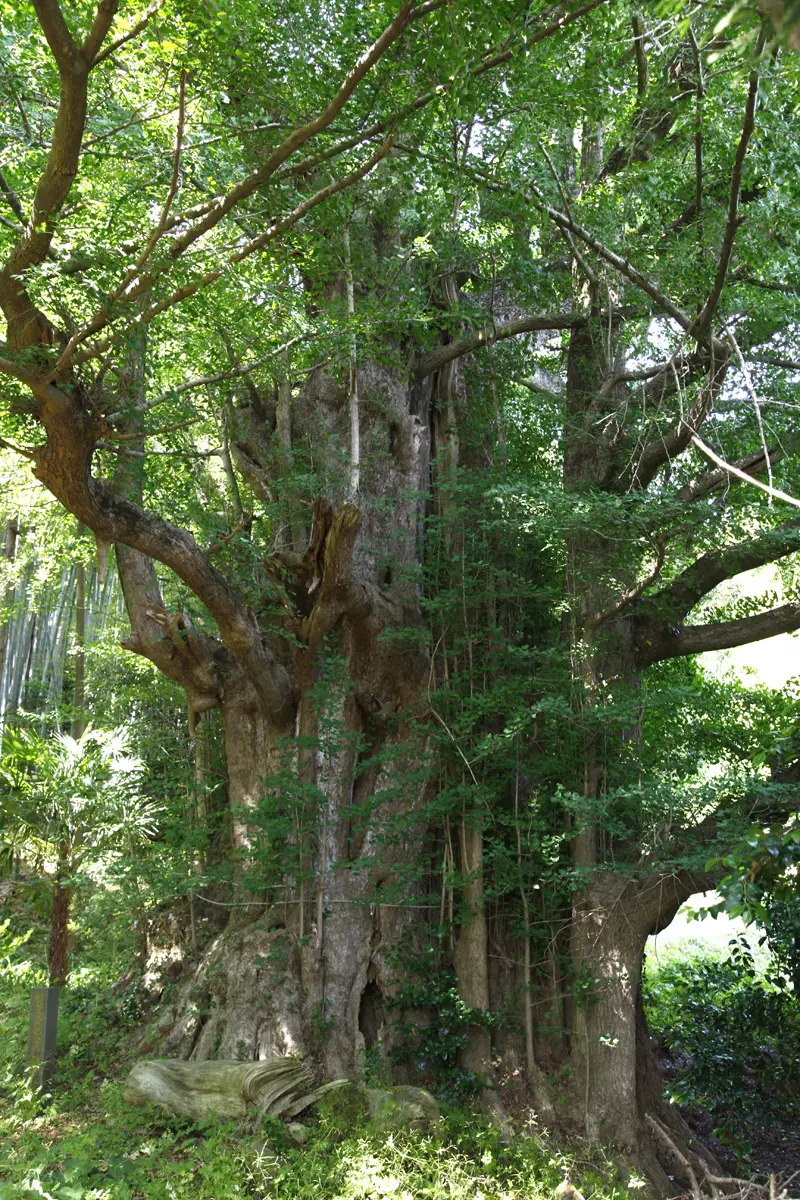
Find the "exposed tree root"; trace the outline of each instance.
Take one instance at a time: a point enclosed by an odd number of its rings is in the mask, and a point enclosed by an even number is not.
[[[690,1183],[692,1200],[705,1200],[709,1197],[713,1200],[791,1200],[788,1189],[790,1180],[780,1184],[776,1176],[770,1176],[769,1184],[764,1185],[737,1177],[713,1174],[697,1160],[693,1164],[672,1138],[662,1122],[652,1114],[646,1114],[645,1119],[656,1138],[683,1168]]]

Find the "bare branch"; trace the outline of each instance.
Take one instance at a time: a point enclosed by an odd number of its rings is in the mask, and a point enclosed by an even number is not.
[[[18,446],[5,439],[0,438],[0,447],[7,449],[29,460],[34,461],[35,457],[34,452]]]
[[[736,234],[743,219],[738,212],[743,167],[748,146],[755,124],[755,115],[760,75],[758,64],[750,74],[748,93],[743,124],[731,175],[727,220],[714,281],[706,301],[692,329],[692,334],[700,340],[707,333],[717,307],[727,275]],[[765,23],[760,32],[755,52],[759,64],[766,41],[767,28]]]
[[[21,203],[2,171],[0,171],[0,189],[8,202],[9,206],[17,217],[20,223],[24,223],[24,215]]]
[[[650,297],[658,307],[674,320],[682,328],[688,332],[692,330],[694,322],[690,316],[678,306],[651,280],[631,264],[629,260],[624,259],[565,213],[558,210],[545,201],[542,191],[530,184],[530,195],[524,197],[548,216],[559,228],[567,231],[575,236],[603,259],[621,275]],[[489,184],[498,190],[500,186]]]
[[[307,333],[295,337],[256,360],[213,375],[198,377],[185,381],[147,401],[142,407],[142,411],[149,411],[161,403],[185,392],[199,387],[212,385],[225,380],[246,375],[300,342],[310,340],[313,334]],[[110,424],[118,419],[123,413],[115,412],[108,415],[106,419]]]
[[[772,366],[783,369],[800,372],[800,360],[789,359],[777,356],[750,353],[747,358],[752,362]]]
[[[767,464],[763,448],[737,461],[734,465],[737,471],[732,473],[727,467],[719,467],[698,476],[682,487],[677,494],[677,499],[686,503],[691,503],[723,487],[729,487],[740,471],[752,476],[754,472],[766,470]],[[769,450],[769,459],[773,466],[785,457],[785,450],[781,447]]]
[[[568,247],[591,284],[597,287],[599,283],[598,277],[579,250],[571,234],[563,228],[559,230]],[[568,196],[550,155],[544,143],[540,141],[539,144],[558,189],[564,208],[570,220],[574,220]]]
[[[645,1114],[645,1119],[656,1134],[687,1172],[691,1186],[693,1200],[703,1200],[701,1190],[697,1177],[690,1161],[682,1151],[677,1147],[661,1122],[650,1114]]]
[[[145,13],[144,17],[128,31],[98,53],[93,59],[92,66],[95,67],[110,57],[144,30],[151,20],[161,7],[161,3],[158,3]]]
[[[781,500],[800,509],[800,501],[787,493],[768,484],[764,484],[736,466],[728,463],[723,459],[695,434],[693,434],[691,440],[694,445],[722,470],[751,485],[761,490],[773,498]],[[762,449],[765,465],[769,462],[769,457]]]

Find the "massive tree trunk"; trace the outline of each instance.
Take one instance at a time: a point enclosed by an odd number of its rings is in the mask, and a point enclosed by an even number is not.
[[[310,441],[331,499],[316,499],[310,523],[307,507],[283,500],[281,515],[294,530],[306,523],[305,546],[277,550],[266,566],[270,594],[258,619],[286,672],[288,700],[276,718],[245,673],[218,653],[205,655],[206,700],[194,693],[194,705],[216,704],[222,709],[234,856],[231,918],[209,949],[164,1026],[166,1053],[207,1057],[229,1054],[258,1057],[275,1050],[303,1049],[332,1077],[361,1070],[366,1036],[384,1046],[392,1033],[381,1017],[382,1000],[396,987],[392,954],[410,921],[402,905],[419,880],[425,828],[418,814],[428,778],[428,746],[419,722],[428,671],[419,604],[419,537],[428,471],[427,394],[386,369],[366,367],[358,375],[363,461],[359,490],[353,496],[347,454],[351,415],[346,394],[333,375],[315,372],[294,401],[288,426],[251,384],[231,416],[231,453],[268,507],[286,466],[287,431],[301,448]],[[135,629],[142,620],[124,550],[120,565]],[[197,656],[203,656],[202,641],[189,634]]]

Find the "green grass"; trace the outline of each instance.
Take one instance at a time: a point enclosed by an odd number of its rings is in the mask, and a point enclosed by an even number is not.
[[[312,1127],[309,1142],[302,1148],[289,1147],[277,1131],[261,1150],[256,1137],[244,1135],[231,1124],[201,1128],[193,1123],[124,1111],[119,1084],[108,1085],[100,1091],[101,1107],[60,1112],[55,1108],[25,1118],[18,1103],[19,1127],[3,1146],[8,1180],[0,1185],[1,1200],[31,1200],[35,1197],[69,1200],[226,1200],[251,1196],[280,1200],[468,1200],[548,1200],[565,1175],[578,1180],[586,1195],[605,1200],[620,1200],[631,1193],[625,1185],[609,1179],[590,1163],[577,1167],[572,1157],[550,1153],[538,1139],[520,1139],[504,1147],[495,1131],[468,1113],[450,1113],[436,1137],[418,1134],[371,1135],[363,1129],[337,1136],[322,1122]]]
[[[623,1181],[615,1163],[597,1155],[561,1153],[537,1137],[521,1137],[504,1146],[496,1130],[474,1113],[448,1108],[437,1134],[377,1135],[322,1104],[309,1125],[309,1141],[299,1149],[290,1140],[282,1123],[273,1121],[257,1134],[228,1123],[204,1124],[128,1106],[122,1099],[122,1083],[135,1058],[136,1006],[112,992],[103,962],[81,967],[65,995],[59,1029],[60,1052],[51,1101],[44,1105],[27,1089],[24,1065],[29,989],[44,982],[41,934],[24,941],[24,928],[8,925],[0,935],[0,1200],[349,1200],[550,1200],[556,1185],[568,1176],[592,1200],[622,1200],[644,1187],[640,1180]]]

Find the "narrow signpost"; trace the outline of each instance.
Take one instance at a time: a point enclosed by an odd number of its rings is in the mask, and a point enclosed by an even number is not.
[[[56,1054],[56,1041],[59,995],[59,987],[40,987],[31,990],[27,1058],[28,1063],[33,1067],[31,1078],[32,1086],[39,1091],[47,1090],[52,1077]]]

